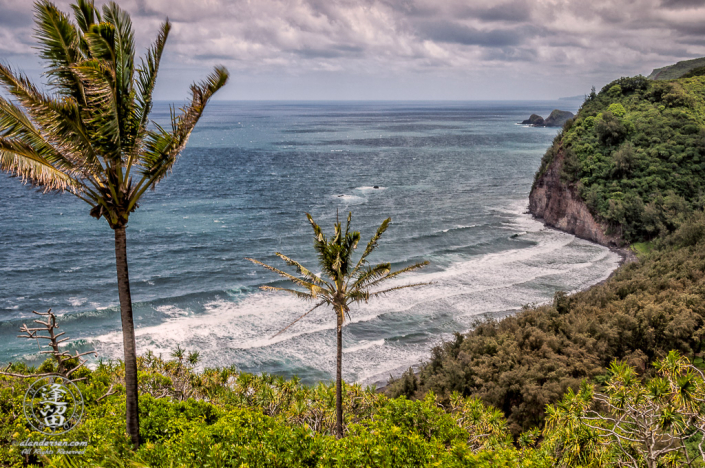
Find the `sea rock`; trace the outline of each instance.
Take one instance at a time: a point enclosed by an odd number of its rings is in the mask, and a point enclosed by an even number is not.
[[[539,126],[543,126],[544,124],[544,119],[540,116],[536,114],[532,114],[529,118],[529,119],[522,121],[522,124],[527,125]]]
[[[536,114],[532,114],[527,120],[522,121],[522,124],[526,125],[552,127],[562,127],[566,121],[574,117],[574,114],[568,111],[563,111],[556,109],[553,110],[548,118],[544,119],[540,116]]]
[[[606,227],[596,221],[585,204],[579,196],[575,187],[568,185],[562,181],[560,176],[564,161],[564,154],[561,148],[544,173],[538,177],[530,193],[529,200],[529,212],[538,218],[542,219],[547,225],[605,246],[614,247],[620,245],[620,240],[618,236],[610,236],[606,234]]]
[[[544,125],[548,127],[561,127],[570,119],[574,117],[574,114],[568,111],[563,111],[556,109],[551,112],[549,117],[544,120]]]

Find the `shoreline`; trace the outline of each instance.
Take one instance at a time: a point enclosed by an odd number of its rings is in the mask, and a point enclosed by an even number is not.
[[[640,261],[634,252],[629,246],[623,247],[617,247],[613,245],[604,245],[592,239],[585,238],[550,225],[542,218],[538,217],[532,213],[527,211],[525,214],[530,214],[534,220],[538,221],[543,223],[544,227],[556,231],[573,235],[575,237],[609,249],[612,252],[617,253],[620,257],[617,267],[612,271],[608,277],[598,282],[580,290],[576,291],[576,293],[586,291],[595,286],[601,285],[605,283],[617,273],[623,265]]]
[[[604,284],[609,281],[624,265],[640,261],[635,254],[628,246],[624,247],[606,246],[593,240],[580,237],[576,235],[549,225],[541,218],[539,218],[527,211],[525,214],[530,214],[534,220],[542,222],[545,228],[572,235],[576,238],[581,239],[606,248],[612,252],[617,253],[620,257],[617,267],[604,279],[572,293],[571,295],[590,290],[590,289]],[[385,389],[389,386],[389,379],[394,378],[399,379],[408,369],[395,377],[391,375],[385,384],[376,388],[377,393],[383,393]],[[413,374],[418,375],[416,369]],[[472,329],[465,331],[466,334]],[[421,363],[422,366],[426,361]],[[521,309],[516,312],[521,312]],[[409,367],[413,368],[414,366]]]

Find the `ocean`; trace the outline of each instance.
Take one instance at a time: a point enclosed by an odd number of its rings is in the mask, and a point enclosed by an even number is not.
[[[476,321],[513,314],[524,306],[549,302],[556,291],[577,291],[605,279],[618,266],[619,256],[605,248],[547,228],[527,214],[528,194],[542,155],[558,132],[556,128],[532,128],[516,124],[533,113],[547,116],[554,107],[575,112],[579,103],[571,101],[493,102],[212,102],[170,176],[145,196],[128,224],[128,259],[134,305],[138,351],[167,355],[178,346],[201,353],[200,367],[236,365],[242,371],[297,375],[306,383],[332,380],[335,372],[335,319],[331,310],[320,308],[274,339],[270,337],[311,306],[291,296],[259,290],[260,285],[286,285],[277,276],[244,260],[248,256],[285,269],[274,253],[281,252],[319,272],[307,212],[330,234],[337,215],[344,219],[352,211],[352,227],[362,233],[360,252],[384,218],[393,218],[370,261],[390,261],[395,269],[426,259],[431,265],[392,283],[431,282],[428,286],[402,290],[354,308],[344,331],[343,377],[350,381],[379,384],[428,358],[433,346],[471,328]],[[33,321],[32,310],[56,312],[69,350],[95,350],[102,359],[120,359],[122,350],[112,231],[105,221],[89,217],[87,204],[67,194],[44,194],[5,175],[0,175],[0,363],[23,361],[36,364],[40,359],[37,343],[15,338],[22,323]],[[157,103],[154,116],[161,123],[169,116],[167,103]]]

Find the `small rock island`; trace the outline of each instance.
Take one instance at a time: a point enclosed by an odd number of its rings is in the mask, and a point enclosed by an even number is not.
[[[532,114],[528,119],[521,122],[523,124],[538,127],[562,127],[566,121],[574,117],[574,114],[568,111],[563,111],[556,109],[551,112],[551,114],[545,119],[536,114]]]

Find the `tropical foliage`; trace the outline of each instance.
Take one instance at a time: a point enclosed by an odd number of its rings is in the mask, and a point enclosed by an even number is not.
[[[652,246],[652,252],[637,263],[627,264],[606,282],[571,296],[558,292],[553,304],[524,310],[500,321],[490,320],[478,323],[473,330],[433,349],[430,358],[416,373],[409,372],[389,385],[386,391],[390,396],[403,395],[420,399],[430,390],[443,402],[449,401],[452,392],[480,397],[484,402],[502,410],[507,417],[511,432],[515,435],[543,423],[546,405],[558,402],[569,388],[577,390],[583,379],[604,380],[609,364],[616,359],[625,361],[643,373],[650,373],[650,363],[675,350],[699,362],[705,336],[705,218],[700,214],[680,227],[676,232]]]
[[[512,439],[502,412],[478,400],[453,394],[446,405],[431,392],[416,402],[402,397],[391,399],[371,388],[344,384],[346,438],[336,439],[334,385],[321,384],[311,387],[272,376],[241,373],[233,368],[194,370],[195,357],[167,359],[151,354],[138,358],[140,381],[140,436],[144,442],[136,452],[125,432],[118,430],[125,406],[125,392],[122,383],[123,363],[102,361],[94,371],[82,367],[75,377],[86,402],[86,413],[80,425],[60,438],[84,454],[63,455],[55,445],[40,448],[54,453],[37,454],[25,441],[41,443],[48,439],[30,430],[22,412],[22,398],[27,386],[24,380],[0,375],[0,467],[162,467],[187,466],[230,467],[470,467],[583,467],[606,468],[611,467],[702,466],[705,423],[705,383],[702,372],[687,359],[673,351],[656,364],[651,378],[643,379],[636,368],[615,360],[601,385],[584,383],[577,392],[569,390],[559,403],[548,407],[547,424],[541,434],[535,428]],[[56,362],[52,359],[36,369],[18,363],[10,367],[13,372],[26,374],[56,371]],[[182,390],[186,382],[191,394],[186,399]],[[150,392],[157,381],[159,392]]]
[[[41,466],[162,467],[185,466],[236,467],[371,467],[550,466],[548,456],[529,447],[514,449],[502,414],[476,400],[454,396],[451,406],[441,407],[431,393],[422,400],[390,399],[373,389],[344,384],[346,438],[335,438],[335,389],[333,385],[303,386],[297,380],[286,381],[278,377],[240,373],[231,368],[194,371],[193,364],[184,358],[165,359],[149,354],[138,359],[140,392],[140,436],[143,442],[139,450],[133,452],[130,439],[119,428],[125,407],[125,394],[122,382],[123,365],[119,362],[102,363],[93,371],[82,368],[76,377],[84,379],[77,382],[86,402],[86,414],[81,424],[61,439],[69,442],[88,441],[83,455],[22,455],[22,440],[42,441],[41,434],[30,431],[22,412],[22,398],[26,389],[25,380],[0,376],[0,467]],[[35,370],[16,363],[9,369],[17,373],[45,372],[57,369],[54,361],[48,361]],[[184,399],[183,382],[188,382],[190,397]]]
[[[162,23],[156,40],[140,63],[136,62],[133,30],[129,15],[112,1],[99,10],[90,0],[79,0],[72,5],[75,23],[48,0],[41,0],[35,4],[36,35],[40,57],[44,62],[50,93],[43,92],[24,75],[0,63],[0,83],[13,100],[0,97],[0,169],[48,192],[69,192],[89,204],[91,216],[105,219],[114,231],[118,285],[124,343],[127,395],[127,427],[134,444],[138,446],[136,352],[127,262],[125,228],[142,195],[164,178],[172,168],[212,95],[226,83],[229,73],[223,68],[217,68],[205,81],[191,85],[191,100],[178,114],[172,110],[171,128],[167,130],[149,120],[154,90],[161,57],[171,28],[169,21]]]
[[[641,380],[636,370],[623,362],[613,362],[609,369],[609,377],[602,392],[598,392],[594,385],[583,385],[577,393],[570,390],[560,403],[548,409],[546,432],[548,445],[553,447],[560,465],[568,467],[587,466],[602,461],[615,461],[618,465],[632,468],[666,466],[693,466],[697,462],[705,462],[705,382],[703,372],[676,352],[672,352],[656,364],[657,375],[645,382]]]
[[[337,437],[343,437],[342,400],[342,328],[353,304],[366,303],[372,298],[402,289],[419,286],[423,283],[400,285],[376,290],[372,290],[404,273],[426,266],[429,262],[420,262],[392,272],[390,262],[369,265],[368,258],[377,246],[379,240],[388,227],[391,218],[384,220],[370,240],[360,258],[355,262],[353,256],[361,237],[359,231],[350,231],[352,213],[348,214],[346,226],[344,232],[339,221],[335,222],[333,237],[327,238],[308,212],[307,217],[314,231],[314,248],[318,255],[322,276],[318,276],[298,262],[278,252],[275,254],[288,265],[296,269],[299,276],[295,276],[254,259],[247,260],[271,270],[304,290],[269,286],[261,286],[264,290],[283,291],[303,300],[317,302],[314,306],[277,334],[282,332],[322,305],[331,306],[336,317],[337,348],[336,379]]]
[[[652,81],[642,77],[622,78],[607,85],[598,93],[592,93],[584,103],[576,117],[569,121],[544,156],[537,179],[558,155],[564,157],[562,177],[581,197],[594,215],[628,243],[652,239],[671,232],[684,222],[692,212],[702,209],[705,203],[705,76],[694,76],[673,81]]]

